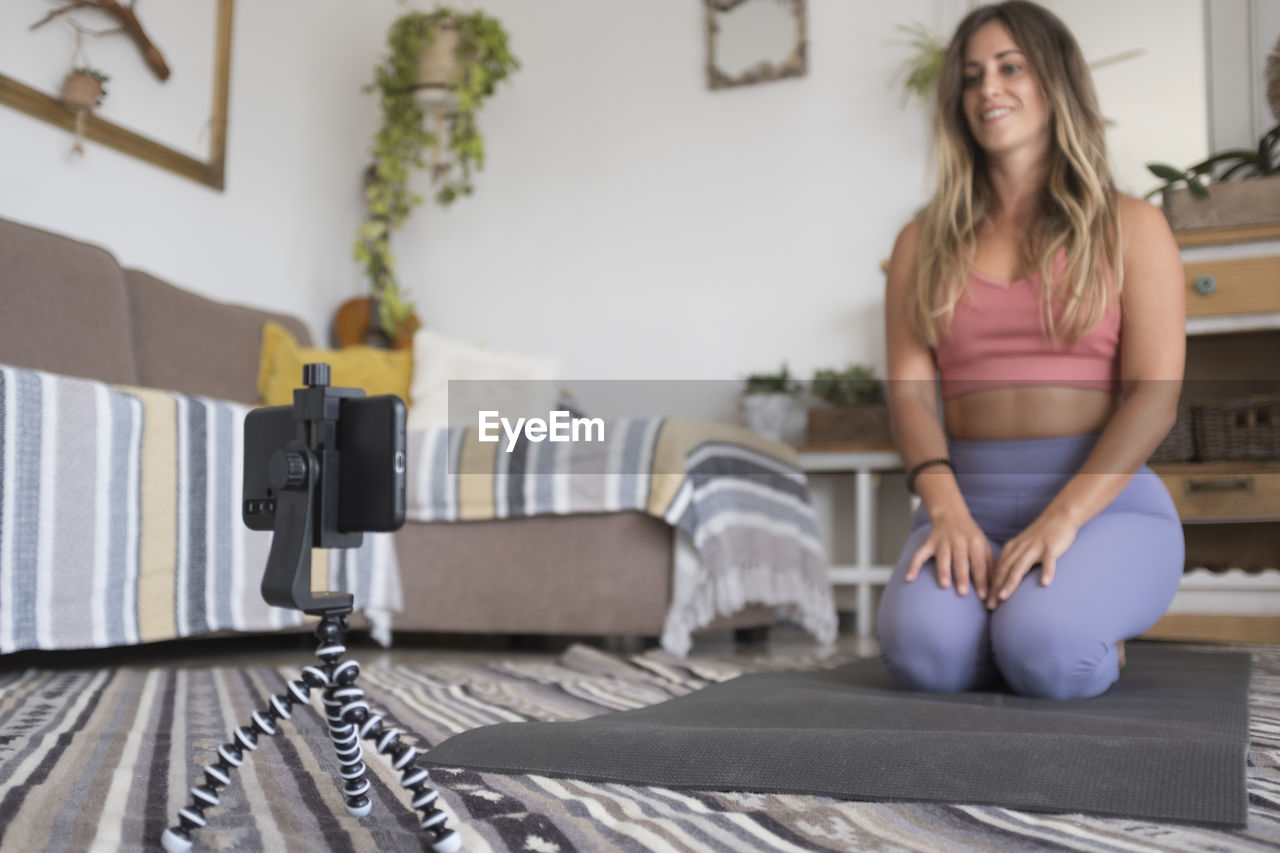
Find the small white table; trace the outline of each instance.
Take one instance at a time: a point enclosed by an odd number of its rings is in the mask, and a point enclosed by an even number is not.
[[[877,472],[901,472],[903,468],[900,457],[892,449],[833,449],[799,448],[800,468],[807,473],[853,473],[855,477],[855,561],[853,565],[832,566],[830,572],[833,585],[855,585],[857,594],[855,622],[857,637],[864,638],[872,636],[874,628],[874,614],[872,610],[872,587],[886,585],[895,567],[874,564],[876,537],[876,505],[873,476]]]

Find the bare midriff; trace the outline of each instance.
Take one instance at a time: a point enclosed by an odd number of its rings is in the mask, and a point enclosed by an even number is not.
[[[951,438],[973,440],[1008,440],[1057,437],[1101,432],[1118,406],[1119,396],[1105,390],[1047,386],[1024,386],[987,389],[953,397],[944,403],[944,416],[947,435]]]

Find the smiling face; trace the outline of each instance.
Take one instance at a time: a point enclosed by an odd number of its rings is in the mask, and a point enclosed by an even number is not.
[[[975,31],[966,44],[963,55],[963,108],[967,124],[978,145],[990,154],[1006,154],[1025,149],[1042,156],[1048,150],[1050,138],[1050,113],[1039,83],[1028,65],[1026,58],[1002,22],[990,21]]]

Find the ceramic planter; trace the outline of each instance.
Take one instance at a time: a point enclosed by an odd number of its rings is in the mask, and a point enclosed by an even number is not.
[[[755,393],[744,395],[740,400],[740,409],[743,423],[751,431],[763,437],[778,441],[785,441],[803,432],[803,424],[804,412],[793,395],[782,393]]]

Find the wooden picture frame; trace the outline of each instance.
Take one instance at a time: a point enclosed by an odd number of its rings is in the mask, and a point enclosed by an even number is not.
[[[83,134],[89,139],[220,191],[224,190],[229,89],[231,41],[234,0],[217,0],[217,24],[210,132],[209,160],[202,161],[93,114],[86,115]],[[0,103],[68,131],[74,131],[76,115],[58,99],[0,73]]]

